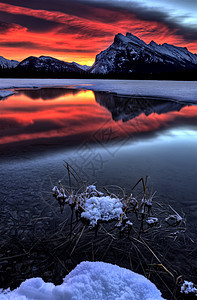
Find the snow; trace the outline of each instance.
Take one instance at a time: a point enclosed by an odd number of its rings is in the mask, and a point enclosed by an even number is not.
[[[60,201],[62,200],[66,203],[70,205],[75,205],[75,210],[81,214],[81,218],[88,220],[90,227],[95,227],[98,221],[104,221],[120,220],[123,213],[123,204],[122,199],[117,198],[108,196],[104,196],[104,194],[96,189],[96,186],[94,185],[87,186],[84,192],[77,194],[66,195],[66,191],[59,181],[59,187],[55,186],[53,187],[52,191],[55,198]]]
[[[150,225],[156,225],[158,222],[158,218],[154,217],[149,217],[146,221],[147,224]]]
[[[173,214],[172,216],[172,214],[165,218],[165,221],[168,223],[172,221],[176,221],[174,222],[177,223],[177,224],[181,222],[183,219],[169,204],[170,209],[176,214]]]
[[[194,293],[197,297],[197,288],[195,287],[193,282],[185,281],[184,282],[181,287],[181,293],[189,294],[190,293]]]
[[[86,219],[90,221],[90,226],[95,227],[95,226],[99,220],[106,221],[108,221],[116,219],[120,219],[121,215],[122,213],[123,215],[123,205],[120,199],[112,198],[109,197],[111,196],[104,196],[102,197],[92,197],[86,200],[83,207],[85,211],[81,213],[81,217]]]
[[[153,62],[158,63],[162,62],[163,66],[168,66],[170,71],[173,65],[175,69],[179,66],[183,68],[189,69],[197,66],[197,56],[186,49],[188,48],[177,47],[173,45],[166,44],[158,45],[153,41],[148,45],[143,41],[136,36],[128,32],[125,37],[124,35],[120,33],[115,36],[113,44],[105,50],[96,56],[96,59],[94,64],[90,70],[90,73],[98,73],[102,74],[118,72],[122,69],[123,72],[129,72],[129,71],[125,64],[119,62],[122,57],[128,60],[131,66],[137,71],[140,69],[132,63],[135,60],[148,64]],[[114,60],[112,64],[109,63],[109,59],[113,54]],[[134,50],[136,53],[136,55],[131,54]],[[160,65],[157,65],[158,69],[160,69]],[[127,54],[130,52],[130,55]]]
[[[111,80],[89,79],[4,79],[4,78],[0,80],[0,98],[4,89],[23,88],[31,88],[35,87],[39,88],[44,87],[70,87],[88,90],[99,91],[105,91],[125,95],[144,97],[159,97],[164,98],[167,100],[171,99],[176,100],[182,102],[197,103],[197,81],[165,81],[143,80],[144,81],[136,80]]]
[[[3,68],[11,68],[16,67],[19,63],[18,61],[14,60],[10,60],[3,58],[5,57],[0,56],[0,66]]]
[[[156,287],[156,286],[143,276],[124,268],[114,265],[102,262],[82,262],[72,271],[65,277],[63,282],[61,285],[57,286],[51,283],[46,283],[40,278],[35,278],[29,279],[23,282],[18,289],[4,294],[0,292],[0,299],[3,300],[45,300],[43,299],[52,300],[95,300],[99,299],[108,300],[162,300],[161,293]]]
[[[188,294],[192,293],[196,295],[197,297],[197,289],[194,285],[193,282],[185,280],[182,285],[181,288],[181,293]]]
[[[123,34],[119,33],[115,36],[115,40],[114,41],[115,43],[120,41],[126,44],[130,43],[131,41],[131,39],[127,37],[126,38]],[[134,42],[135,44],[135,41]]]
[[[197,59],[196,55],[190,52],[185,48],[181,47],[179,47],[165,43],[161,45],[159,45],[153,41],[152,40],[148,46],[159,53],[164,54],[183,61],[185,60],[191,62],[195,64],[197,64]]]
[[[133,40],[136,44],[146,47],[148,46],[144,41],[140,39],[136,36],[128,32],[126,33],[126,37],[130,39],[133,43]]]

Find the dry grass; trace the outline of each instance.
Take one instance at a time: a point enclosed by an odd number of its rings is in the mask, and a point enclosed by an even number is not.
[[[90,229],[88,220],[81,218],[82,209],[77,197],[83,193],[84,200],[88,197],[87,192],[87,183],[83,181],[74,169],[65,162],[65,167],[68,174],[66,184],[58,183],[65,192],[65,197],[59,198],[54,201],[50,195],[48,199],[50,203],[47,213],[40,212],[40,217],[34,219],[30,225],[31,233],[21,240],[20,235],[10,236],[8,242],[0,245],[0,251],[6,255],[0,256],[0,264],[7,261],[6,269],[0,269],[0,280],[3,288],[10,286],[14,289],[27,278],[41,276],[46,281],[50,281],[60,285],[63,278],[79,263],[84,260],[93,261],[101,261],[116,264],[142,274],[151,280],[162,292],[165,299],[188,299],[179,292],[181,282],[185,279],[195,282],[196,278],[195,268],[193,261],[197,254],[197,249],[192,238],[188,235],[185,217],[175,211],[173,207],[169,207],[155,199],[153,191],[149,186],[148,177],[140,179],[131,189],[130,193],[126,194],[125,190],[117,186],[106,186],[99,189],[107,196],[121,199],[124,208],[120,218],[109,222],[99,221],[97,226]],[[48,226],[43,235],[40,234],[40,226],[44,227],[46,222]],[[158,218],[158,222],[146,223],[149,218]],[[57,203],[60,208],[61,214],[57,211]],[[187,263],[181,264],[187,257]],[[168,218],[173,215],[180,217]],[[53,210],[52,217],[48,217]],[[71,202],[66,201],[70,197]],[[130,225],[126,224],[129,219]]]
[[[78,199],[82,193],[88,199],[87,189],[88,185],[84,182],[73,168],[69,164],[65,162],[65,166],[68,173],[68,188],[63,187],[61,182],[59,183],[65,192],[66,196],[58,199],[56,193],[54,196],[60,204],[61,212],[63,212],[65,206],[70,207],[72,212],[71,217],[69,236],[66,237],[64,246],[69,242],[68,252],[71,259],[77,255],[83,259],[92,260],[101,260],[121,265],[141,273],[152,280],[164,293],[170,299],[182,299],[184,298],[179,292],[183,277],[176,265],[176,261],[174,264],[169,260],[168,255],[169,248],[174,247],[179,247],[179,243],[183,241],[187,243],[189,237],[185,235],[186,231],[186,220],[174,209],[154,200],[155,194],[148,184],[148,176],[139,180],[131,189],[131,193],[126,195],[125,190],[117,186],[108,186],[102,187],[102,192],[112,198],[119,198],[123,205],[123,212],[118,219],[106,222],[99,220],[97,225],[90,231],[88,220],[81,219],[81,212],[85,209],[79,205]],[[72,202],[66,201],[71,196]]]

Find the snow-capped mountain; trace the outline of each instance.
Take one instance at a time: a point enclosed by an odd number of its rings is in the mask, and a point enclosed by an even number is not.
[[[38,57],[30,56],[22,61],[17,67],[18,69],[23,70],[39,71],[52,72],[72,72],[77,73],[82,72],[82,69],[80,68],[76,65],[72,63],[68,63],[48,56],[42,56]]]
[[[143,75],[142,78],[148,78],[152,76],[157,79],[158,74],[162,75],[167,73],[167,79],[170,73],[176,78],[178,74],[183,74],[182,78],[188,80],[189,80],[188,73],[192,80],[195,79],[197,72],[197,55],[190,52],[185,48],[172,45],[166,43],[159,45],[153,41],[147,44],[136,36],[128,32],[125,37],[124,35],[120,33],[115,36],[114,41],[111,46],[97,55],[93,66],[81,65],[75,62],[69,63],[52,57],[46,56],[35,57],[31,56],[25,59],[21,62],[10,60],[0,57],[0,67],[4,68],[15,68],[15,71],[11,70],[10,75],[23,76],[61,76],[59,77],[70,76],[71,72],[75,76],[94,76],[97,74],[121,76],[122,74],[133,78],[137,78]],[[182,73],[178,71],[187,71]]]
[[[96,56],[96,59],[94,64],[90,70],[90,72],[94,74],[99,73],[103,74],[116,73],[130,73],[134,72],[145,73],[159,73],[168,71],[192,69],[197,68],[197,55],[192,53],[187,50],[187,48],[177,47],[173,45],[166,44],[158,45],[153,41],[149,44],[147,44],[142,40],[130,33],[127,33],[126,36],[119,33],[115,36],[113,44],[108,48]]]
[[[5,57],[0,56],[0,67],[5,69],[10,68],[15,68],[19,63],[18,61],[14,60],[10,60],[3,58]]]

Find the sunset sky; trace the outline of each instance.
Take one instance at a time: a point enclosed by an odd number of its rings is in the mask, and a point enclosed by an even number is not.
[[[152,40],[158,43],[170,43],[179,46],[186,46],[192,53],[197,53],[197,0],[191,0],[115,0],[8,0],[0,1],[0,56],[10,59],[16,59],[20,61],[31,55],[36,56],[45,55],[52,56],[70,62],[75,61],[82,64],[93,64],[96,54],[105,49],[113,42],[114,35],[118,33],[126,34],[126,32],[131,32],[148,43]]]

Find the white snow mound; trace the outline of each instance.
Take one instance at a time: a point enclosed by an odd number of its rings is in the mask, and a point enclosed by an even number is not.
[[[102,197],[92,197],[86,200],[86,201],[83,206],[85,210],[86,211],[81,213],[81,217],[84,218],[88,219],[90,222],[90,226],[94,227],[97,223],[97,221],[101,220],[104,221],[108,221],[116,219],[119,219],[123,211],[122,209],[123,205],[120,199],[112,198],[109,196],[104,196]]]
[[[22,283],[19,288],[11,292],[0,293],[0,299],[21,300],[85,300],[158,300],[162,300],[161,293],[156,287],[156,286],[143,276],[133,272],[127,269],[118,267],[118,266],[102,262],[82,262],[72,271],[65,278],[61,286],[55,286],[51,283],[46,283],[40,278],[35,278],[29,279]]]

